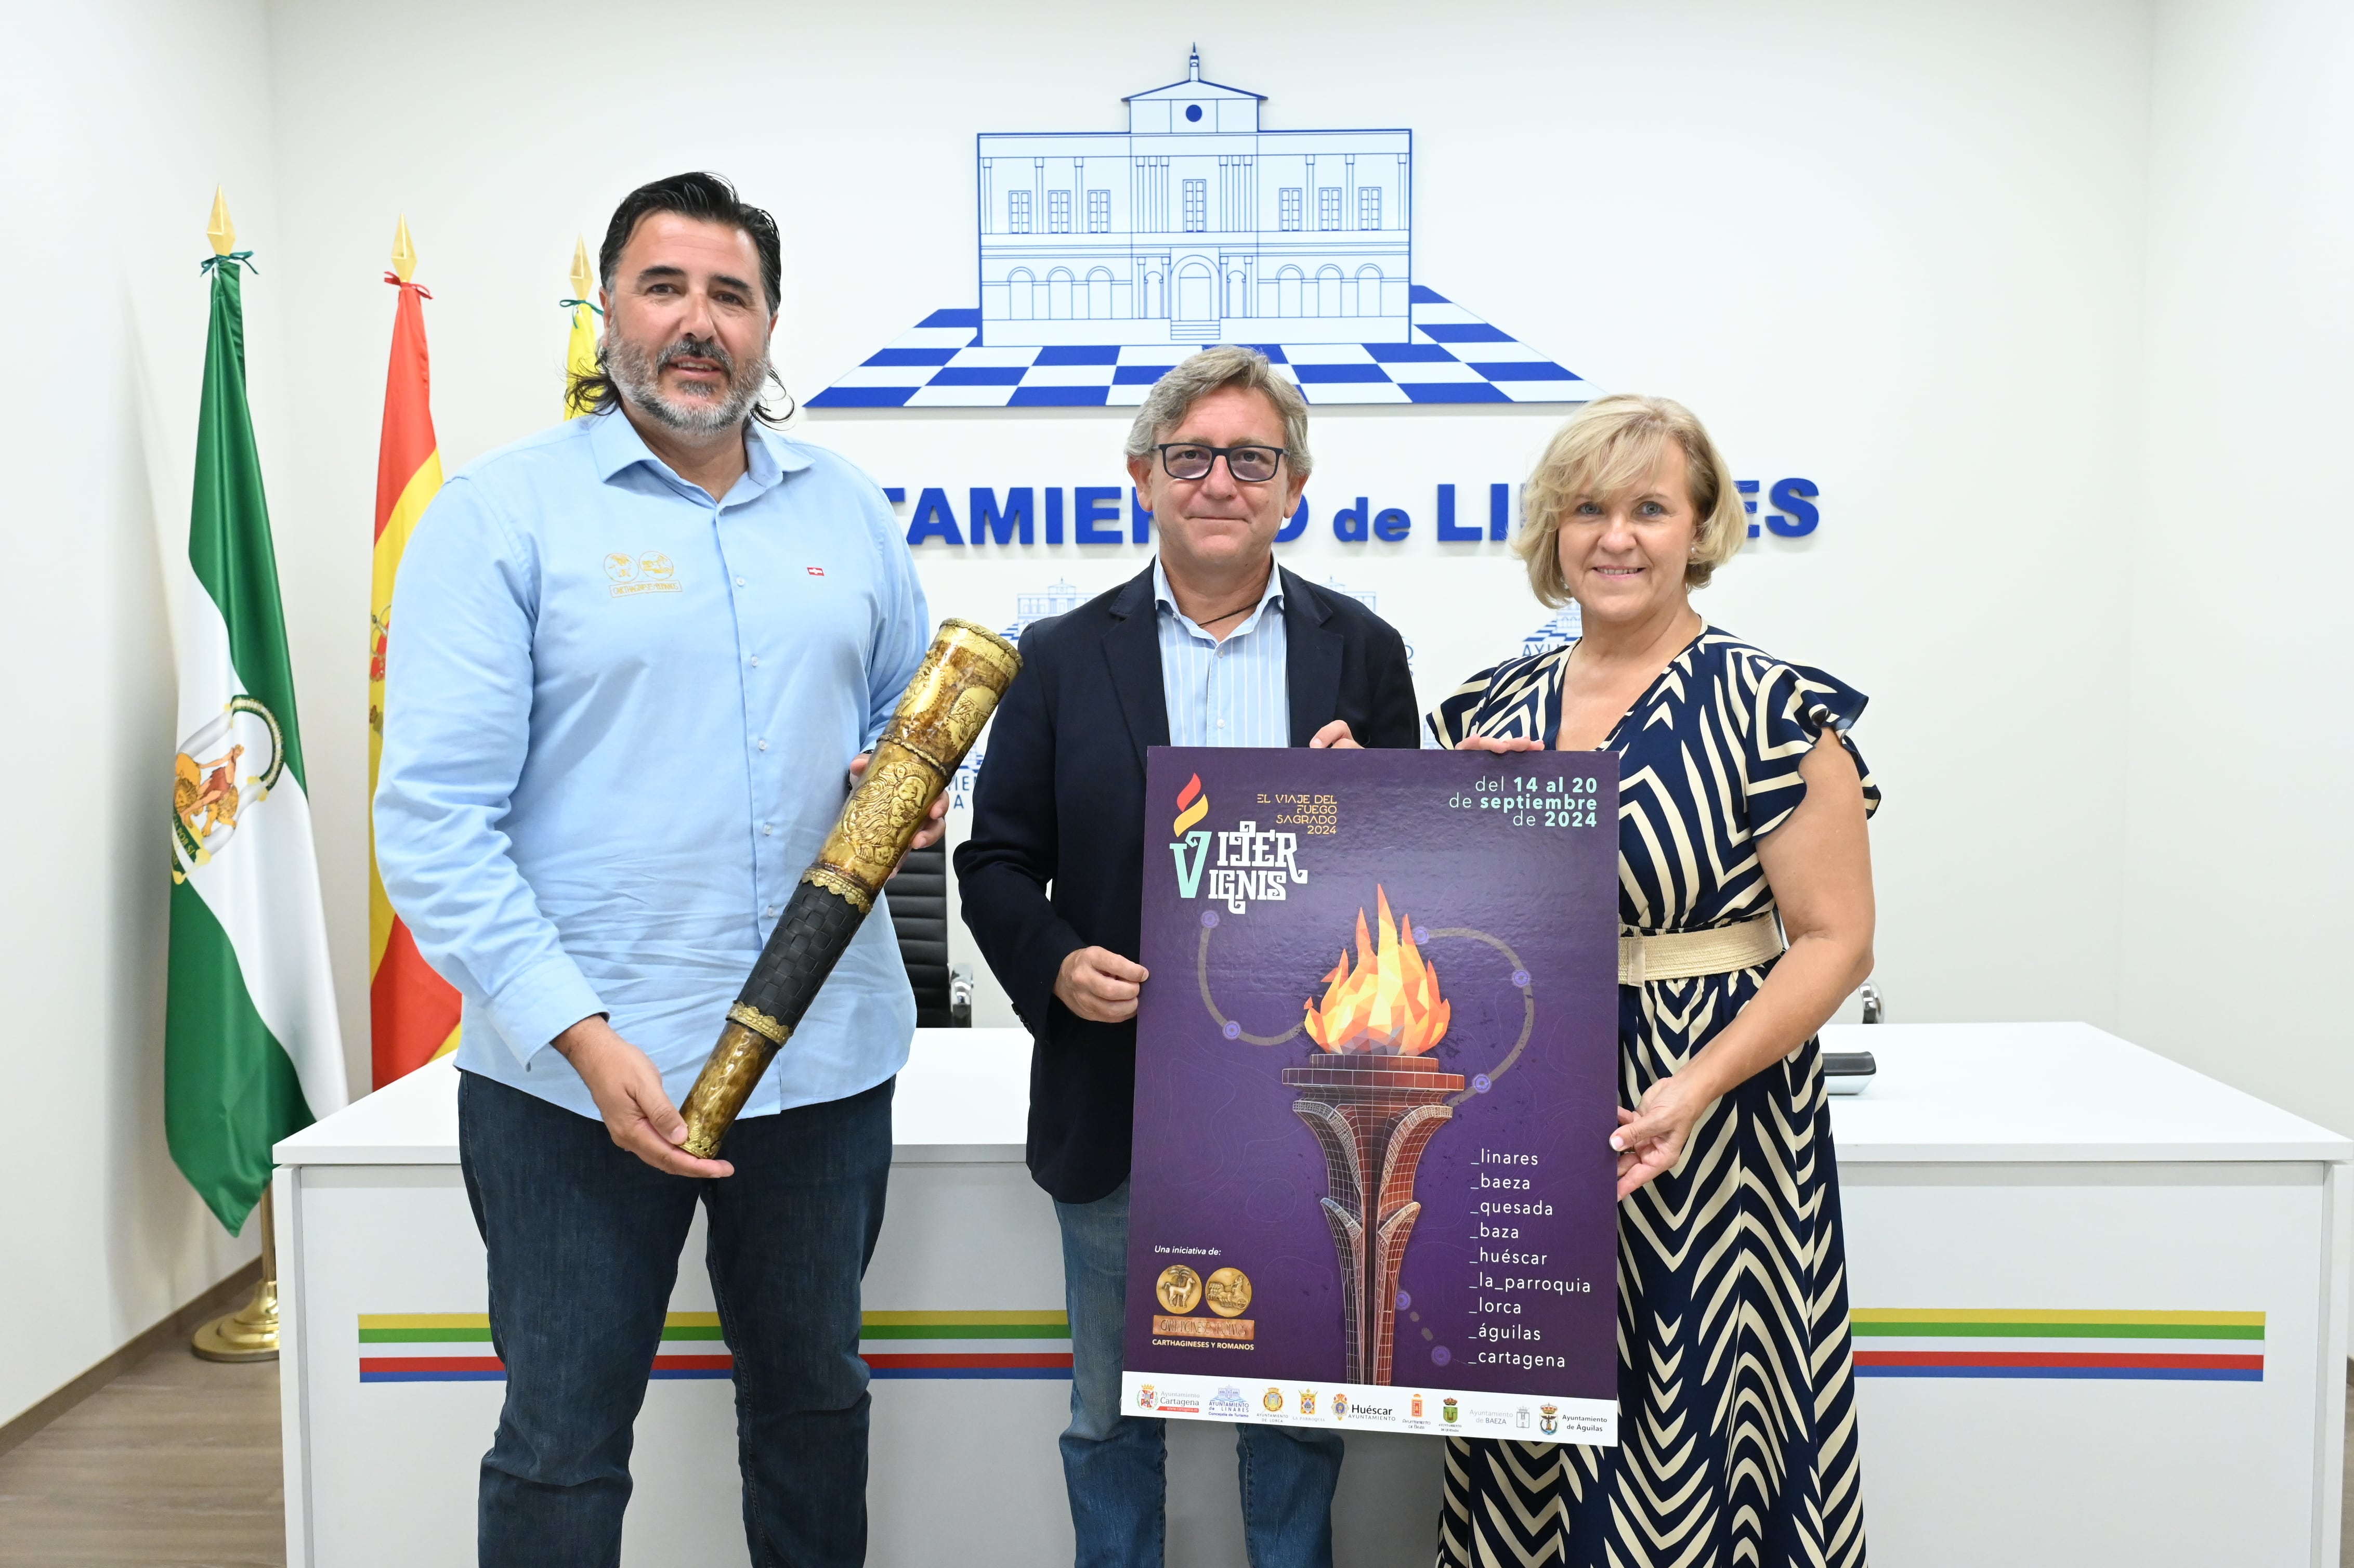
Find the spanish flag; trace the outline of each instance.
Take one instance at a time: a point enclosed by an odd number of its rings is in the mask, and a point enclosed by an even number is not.
[[[404,216],[399,223],[387,282],[398,288],[380,443],[372,579],[368,786],[372,800],[381,756],[387,647],[397,569],[408,541],[443,480],[429,407],[429,364],[420,301],[431,296],[410,280],[417,260]],[[461,1002],[458,992],[425,964],[410,934],[390,906],[376,868],[371,831],[370,879],[372,1079],[377,1088],[456,1047]]]

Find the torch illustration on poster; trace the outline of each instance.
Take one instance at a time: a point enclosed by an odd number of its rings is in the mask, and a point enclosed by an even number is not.
[[[1148,852],[1141,960],[1151,973],[1140,1008],[1124,1398],[1135,1414],[1598,1443],[1616,1441],[1615,1162],[1606,1144],[1616,1107],[1617,777],[1611,755],[1153,748],[1147,796],[1170,812],[1168,850]]]

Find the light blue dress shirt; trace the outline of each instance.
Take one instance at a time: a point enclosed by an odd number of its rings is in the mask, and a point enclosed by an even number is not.
[[[1172,746],[1288,747],[1288,641],[1279,567],[1270,565],[1267,586],[1257,607],[1222,642],[1180,612],[1158,556],[1153,567],[1157,632]]]
[[[718,503],[654,456],[621,413],[577,418],[481,459],[448,482],[405,551],[392,607],[382,759],[374,808],[378,863],[386,889],[424,956],[464,997],[460,1066],[594,1118],[588,1087],[549,1040],[599,1012],[655,1062],[674,1104],[685,1095],[771,927],[846,799],[848,763],[878,736],[930,641],[927,602],[889,504],[868,478],[834,453],[752,428],[747,472]],[[881,899],[743,1114],[833,1100],[880,1084],[905,1064],[916,1012],[885,903]]]

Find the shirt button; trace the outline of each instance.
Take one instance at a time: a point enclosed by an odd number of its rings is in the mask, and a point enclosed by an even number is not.
[[[764,906],[763,916],[774,917],[778,912],[774,906]]]
[[[769,746],[765,739],[760,739],[756,741],[756,745],[758,749],[764,752],[769,749]]]
[[[750,655],[748,662],[752,667],[758,667],[760,662],[757,655]]]
[[[746,579],[738,575],[733,580],[736,587],[742,588],[747,586]]]
[[[762,824],[762,832],[765,836],[773,836],[774,831],[773,824]]]
[[[1224,718],[1220,718],[1217,722],[1217,727],[1223,729],[1226,727],[1226,722]]]

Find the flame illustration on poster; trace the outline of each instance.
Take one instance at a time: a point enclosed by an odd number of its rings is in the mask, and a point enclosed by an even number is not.
[[[1428,1054],[1446,1035],[1452,1009],[1439,994],[1436,969],[1421,959],[1410,927],[1394,920],[1385,888],[1377,887],[1379,945],[1369,942],[1364,914],[1357,913],[1355,969],[1344,950],[1321,999],[1306,1003],[1306,1031],[1325,1059],[1283,1070],[1283,1083],[1305,1091],[1291,1108],[1320,1139],[1331,1192],[1320,1201],[1341,1261],[1349,1382],[1385,1385],[1392,1381],[1395,1295],[1407,1244],[1422,1207],[1414,1198],[1415,1175],[1430,1139],[1455,1113],[1447,1097],[1466,1086],[1463,1075],[1441,1071]]]
[[[1615,1167],[1606,1141],[1615,1121],[1617,1047],[1616,758],[1605,754],[1489,755],[1437,752],[1150,747],[1146,780],[1155,840],[1145,863],[1133,1122],[1124,1396],[1161,1417],[1239,1419],[1433,1433],[1470,1426],[1589,1444],[1616,1441]],[[1283,1402],[1226,1397],[1249,1384],[1299,1389]]]
[[[1329,1053],[1369,1052],[1420,1056],[1444,1039],[1451,1010],[1438,992],[1436,967],[1424,961],[1409,925],[1394,919],[1385,889],[1377,885],[1379,942],[1370,943],[1363,911],[1358,913],[1355,933],[1357,964],[1353,973],[1346,948],[1324,981],[1328,986],[1320,1003],[1312,998],[1306,1005],[1308,1035]]]
[[[1178,795],[1180,810],[1172,825],[1172,833],[1181,842],[1171,845],[1177,861],[1177,872],[1182,896],[1191,897],[1198,885],[1211,835],[1195,826],[1208,815],[1209,802],[1196,774]]]

